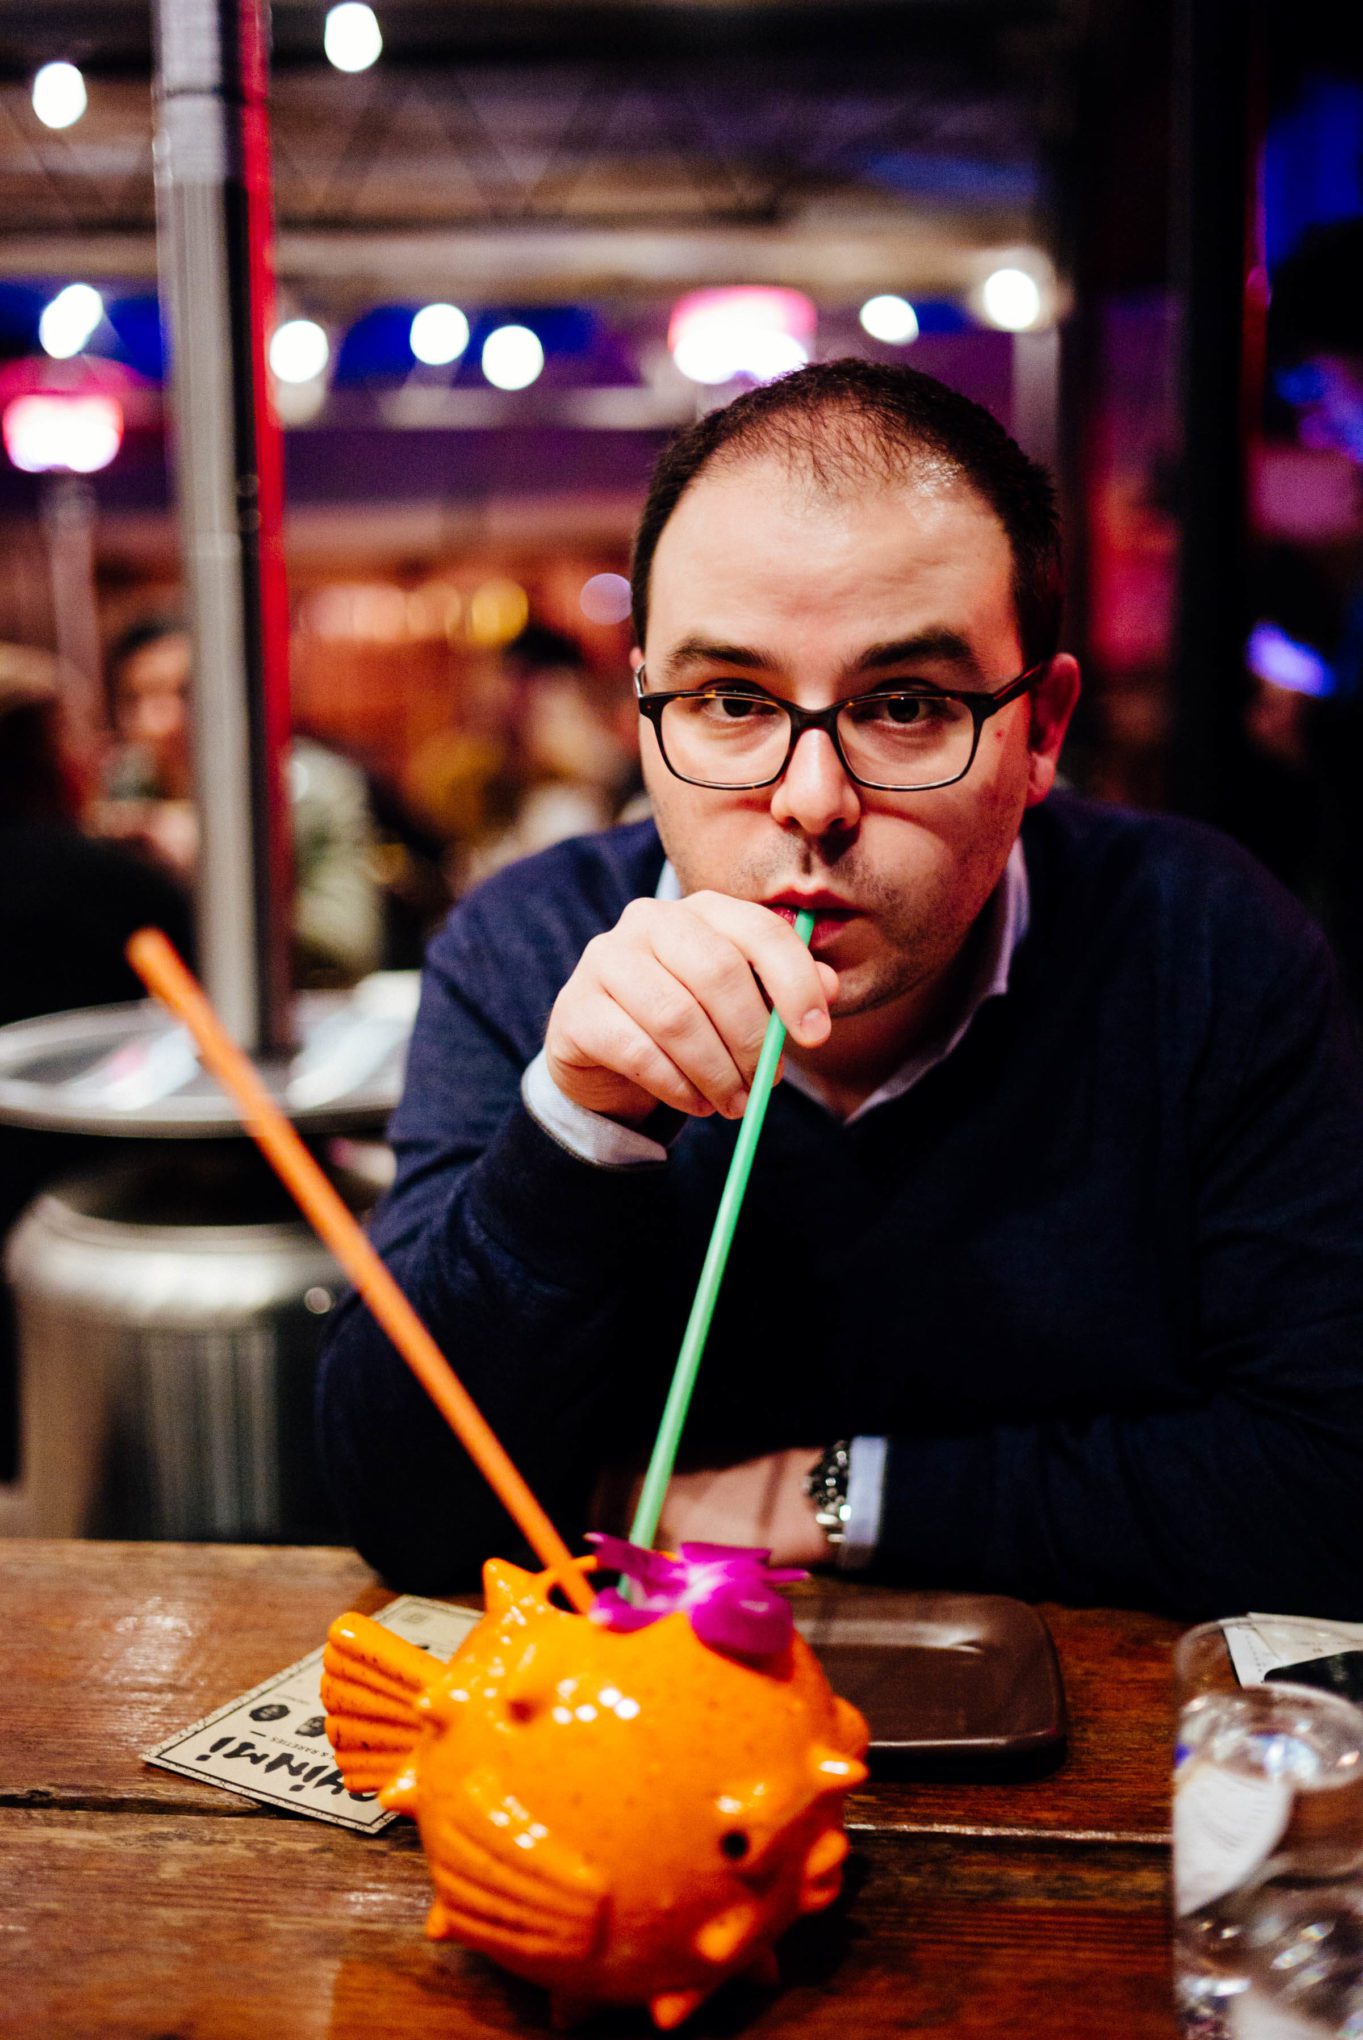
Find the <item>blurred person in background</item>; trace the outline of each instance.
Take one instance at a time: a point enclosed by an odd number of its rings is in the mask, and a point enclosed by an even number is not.
[[[638,779],[637,764],[596,694],[588,664],[575,638],[533,620],[505,650],[506,671],[513,690],[519,790],[510,820],[470,846],[460,865],[461,890],[514,861],[566,839],[610,826]]]
[[[0,1023],[143,997],[143,987],[123,955],[128,936],[144,925],[160,926],[186,955],[193,954],[191,910],[186,887],[173,873],[114,843],[92,840],[80,831],[80,780],[63,730],[58,661],[43,651],[0,644]],[[0,1241],[45,1182],[78,1164],[91,1149],[88,1142],[0,1124]],[[0,1478],[12,1472],[15,1446],[13,1332],[10,1297],[0,1284]]]
[[[103,796],[94,813],[94,826],[187,880],[192,876],[198,852],[198,825],[192,802],[190,725],[191,637],[181,619],[151,616],[135,623],[114,642],[108,657],[108,677],[115,742],[106,765]],[[374,830],[364,775],[352,762],[303,734],[294,734],[286,767],[293,828],[295,887],[293,946],[296,981],[305,986],[353,984],[378,966],[383,940],[382,906],[374,858]]]

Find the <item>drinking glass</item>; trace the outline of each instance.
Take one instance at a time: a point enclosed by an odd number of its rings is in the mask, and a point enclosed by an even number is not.
[[[1175,1991],[1184,2034],[1196,2040],[1363,2040],[1363,1709],[1337,1693],[1279,1680],[1241,1686],[1222,1624],[1209,1622],[1182,1637],[1175,1653],[1178,1722],[1174,1775]],[[1357,1648],[1357,1640],[1323,1622],[1274,1618],[1273,1645],[1290,1665]]]

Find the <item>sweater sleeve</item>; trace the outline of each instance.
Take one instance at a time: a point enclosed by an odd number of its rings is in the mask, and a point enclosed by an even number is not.
[[[519,985],[516,1010],[508,1011],[506,944],[462,909],[431,951],[410,1053],[405,1094],[392,1128],[399,1173],[373,1224],[375,1245],[557,1526],[570,1543],[580,1534],[594,1474],[608,1454],[622,1373],[628,1379],[631,1299],[651,1244],[666,1168],[597,1166],[567,1151],[527,1111],[520,1096],[521,1075],[535,1048],[525,1030],[542,1026],[533,986]],[[352,1295],[339,1308],[329,1335],[318,1389],[323,1459],[344,1520],[361,1554],[392,1582],[429,1592],[473,1584],[488,1554],[524,1557],[524,1545],[480,1476],[369,1314]]]
[[[964,1432],[898,1436],[890,1443],[878,1567],[913,1579],[989,1582],[1024,1596],[1140,1605],[1203,1618],[1256,1607],[1363,1619],[1363,1079],[1355,1037],[1323,941],[1308,932],[1244,1019],[1229,1026],[1244,1052],[1206,1059],[1194,1076],[1191,1226],[1197,1267],[1194,1372],[1201,1392],[1185,1406],[1014,1422]]]

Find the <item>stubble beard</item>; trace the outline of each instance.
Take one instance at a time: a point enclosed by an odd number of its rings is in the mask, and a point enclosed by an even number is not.
[[[698,890],[717,890],[732,897],[759,902],[793,886],[822,884],[850,896],[851,902],[875,924],[875,953],[839,969],[840,985],[833,1015],[841,1020],[876,1011],[914,992],[948,967],[970,936],[969,926],[953,940],[941,937],[944,915],[920,911],[910,913],[905,887],[858,872],[852,849],[829,860],[805,845],[793,860],[755,859],[727,870],[721,881],[693,870],[686,855],[669,856],[684,896]]]

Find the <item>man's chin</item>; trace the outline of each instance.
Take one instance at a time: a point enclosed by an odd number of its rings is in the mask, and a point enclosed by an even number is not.
[[[902,965],[897,970],[870,960],[846,966],[835,964],[839,974],[838,992],[830,1010],[834,1021],[846,1020],[877,1011],[912,992],[919,981],[918,975]]]

